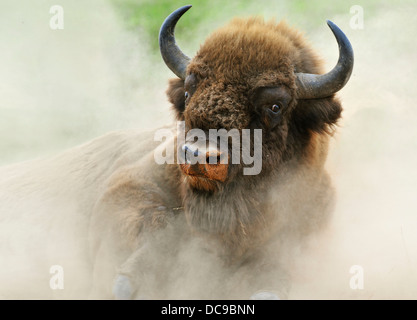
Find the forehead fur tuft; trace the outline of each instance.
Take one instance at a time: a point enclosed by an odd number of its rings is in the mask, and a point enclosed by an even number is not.
[[[290,78],[293,72],[321,73],[321,63],[301,33],[290,27],[283,21],[277,24],[273,21],[266,21],[258,16],[247,19],[235,18],[228,24],[211,34],[206,40],[189,66],[189,72],[200,73],[204,78],[211,77],[228,82],[233,82],[237,79],[253,79],[265,73],[281,71],[286,77]]]

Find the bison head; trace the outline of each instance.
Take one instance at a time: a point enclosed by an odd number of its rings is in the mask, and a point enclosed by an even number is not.
[[[185,121],[185,131],[197,128],[207,132],[211,129],[237,130],[241,136],[242,130],[262,129],[262,171],[260,175],[267,175],[284,162],[295,159],[303,161],[319,161],[320,153],[320,135],[331,133],[333,126],[339,118],[342,109],[334,94],[344,86],[350,77],[353,65],[353,51],[347,38],[336,25],[328,20],[328,25],[334,34],[339,45],[339,61],[332,71],[324,74],[319,60],[300,33],[284,23],[264,22],[261,18],[236,19],[207,38],[194,58],[190,59],[176,45],[174,31],[177,21],[192,6],[185,6],[173,12],[162,25],[159,39],[162,56],[166,64],[180,79],[171,80],[168,95],[175,108],[178,119]],[[186,161],[181,165],[181,169],[190,183],[191,187],[197,190],[215,191],[231,181],[242,171],[244,164],[230,164],[231,147],[225,152],[219,149],[218,141],[207,139],[202,147],[189,140],[178,146],[184,151],[185,157],[192,155],[200,160],[193,164]],[[253,140],[249,148],[252,153],[257,142]],[[221,161],[222,157],[230,161]]]

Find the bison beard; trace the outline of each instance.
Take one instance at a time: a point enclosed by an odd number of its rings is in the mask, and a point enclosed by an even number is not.
[[[324,168],[329,139],[341,114],[341,105],[333,95],[348,81],[353,65],[353,54],[348,40],[336,26],[328,22],[340,45],[340,58],[337,66],[327,74],[323,74],[317,57],[298,32],[282,23],[265,22],[258,18],[246,20],[236,19],[210,36],[193,59],[187,58],[176,45],[173,33],[177,21],[189,7],[183,7],[171,14],[161,28],[160,40],[161,52],[166,63],[179,78],[170,81],[167,94],[179,120],[185,121],[187,130],[198,128],[204,131],[211,129],[262,129],[262,172],[255,176],[242,175],[243,165],[229,164],[220,181],[192,174],[188,166],[176,165],[157,165],[153,162],[152,151],[155,145],[146,146],[147,155],[138,161],[126,161],[110,178],[106,191],[96,205],[90,227],[95,276],[93,297],[109,292],[110,280],[115,277],[114,268],[119,268],[113,292],[116,298],[161,298],[172,297],[164,291],[168,280],[179,275],[171,265],[184,263],[182,254],[195,242],[202,261],[209,256],[214,265],[223,271],[219,286],[226,288],[231,280],[245,284],[228,291],[217,290],[217,298],[246,298],[258,290],[268,290],[275,293],[274,297],[285,298],[288,291],[288,280],[280,262],[290,250],[290,244],[303,242],[311,234],[325,228],[333,203],[333,191],[329,177]],[[194,257],[189,263],[197,263],[199,258]],[[182,272],[179,277],[186,277],[187,271]],[[109,231],[103,237],[103,230]]]

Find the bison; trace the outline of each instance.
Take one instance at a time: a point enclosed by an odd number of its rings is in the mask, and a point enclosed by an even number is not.
[[[176,295],[176,284],[187,284],[193,298],[287,298],[290,283],[284,261],[296,253],[291,244],[302,243],[312,234],[324,228],[329,219],[334,201],[334,193],[329,176],[324,167],[330,138],[341,115],[342,107],[335,95],[349,80],[353,66],[353,52],[347,37],[334,23],[327,21],[339,45],[339,60],[331,72],[325,73],[318,57],[299,32],[284,23],[265,22],[262,18],[235,19],[209,36],[192,59],[186,56],[175,43],[174,30],[179,18],[192,6],[185,6],[171,13],[162,25],[159,40],[162,58],[178,78],[170,80],[167,95],[179,123],[183,124],[184,140],[176,134],[162,143],[155,138],[157,131],[146,132],[130,131],[114,132],[54,157],[5,167],[1,171],[0,205],[2,270],[0,276],[0,296],[7,298],[24,297],[48,298],[52,297],[89,298],[164,298],[183,297],[188,295]],[[65,272],[65,290],[51,290],[50,268],[53,264],[61,266]],[[175,149],[174,162],[156,163],[155,154],[171,147]],[[260,169],[251,174],[244,174],[251,167],[242,158],[245,153],[259,160]],[[187,134],[196,129],[206,134],[201,140]],[[227,132],[212,139],[208,132],[214,129]],[[192,291],[201,280],[206,289]],[[187,280],[192,270],[195,276],[191,285]],[[231,161],[234,150],[238,153],[237,161]],[[175,132],[175,124],[164,128]],[[227,141],[227,147],[221,147],[221,141]]]

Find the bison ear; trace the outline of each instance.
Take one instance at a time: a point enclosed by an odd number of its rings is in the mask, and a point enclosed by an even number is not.
[[[314,131],[320,133],[326,133],[331,134],[335,125],[336,125],[341,116],[342,109],[341,104],[337,99],[333,97],[328,98],[304,100],[299,100],[295,109],[294,120],[296,121],[298,129],[301,131],[307,131],[305,130]]]
[[[185,108],[185,97],[184,80],[176,78],[177,79],[170,79],[169,82],[169,86],[166,92],[169,101],[172,103],[174,111],[175,111],[176,117],[179,120],[183,120],[183,112]]]

